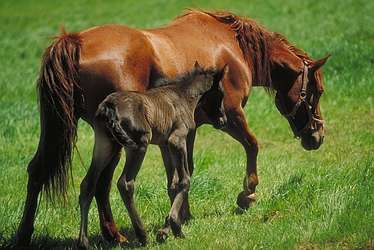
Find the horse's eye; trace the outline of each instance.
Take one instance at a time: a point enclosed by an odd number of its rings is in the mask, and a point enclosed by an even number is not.
[[[322,90],[318,90],[318,96],[323,96],[321,95],[325,92]]]

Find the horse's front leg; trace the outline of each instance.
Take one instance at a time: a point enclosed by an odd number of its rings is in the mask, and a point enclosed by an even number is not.
[[[248,209],[256,200],[256,196],[255,189],[258,184],[257,166],[258,143],[255,137],[249,129],[245,117],[244,112],[242,108],[238,108],[237,110],[233,111],[227,112],[228,122],[227,126],[223,130],[230,135],[244,146],[247,158],[246,175],[243,182],[243,190],[238,196],[237,202],[238,206],[244,209]]]
[[[146,149],[126,149],[126,161],[124,169],[118,181],[117,186],[120,192],[123,201],[127,209],[135,231],[136,235],[143,246],[149,243],[149,240],[147,236],[147,232],[145,227],[142,222],[138,212],[136,208],[134,200],[135,180],[145,156],[146,152]]]
[[[187,155],[186,142],[178,140],[174,141],[169,139],[169,151],[175,170],[176,174],[174,174],[171,185],[176,187],[176,194],[170,211],[166,218],[163,226],[158,232],[156,240],[160,243],[163,243],[168,237],[171,229],[176,237],[184,238],[184,235],[181,230],[182,219],[180,217],[182,205],[186,202],[191,180],[189,172]]]
[[[107,242],[111,242],[116,241],[121,244],[127,243],[128,242],[126,238],[120,234],[114,221],[109,200],[109,195],[111,188],[112,183],[113,173],[120,159],[122,146],[118,145],[118,147],[115,152],[112,159],[106,168],[102,171],[98,181],[96,185],[96,189],[95,198],[97,203],[100,221],[100,226],[103,237]]]

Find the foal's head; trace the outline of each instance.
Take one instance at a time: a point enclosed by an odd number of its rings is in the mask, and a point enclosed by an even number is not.
[[[200,107],[212,124],[215,129],[221,129],[227,125],[227,119],[224,106],[223,99],[225,94],[223,86],[221,80],[228,70],[228,66],[227,65],[218,72],[216,72],[212,75],[213,79],[213,85],[210,90],[204,93],[200,100],[199,105]],[[207,73],[208,75],[213,73]]]

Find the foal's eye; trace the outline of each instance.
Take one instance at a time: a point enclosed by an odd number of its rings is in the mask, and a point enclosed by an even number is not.
[[[318,95],[319,97],[323,95],[322,94],[325,92],[322,90],[318,90]]]

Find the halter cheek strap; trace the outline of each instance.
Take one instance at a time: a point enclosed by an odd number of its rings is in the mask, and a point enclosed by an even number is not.
[[[302,80],[302,87],[297,101],[293,109],[290,113],[283,115],[287,118],[291,118],[294,119],[294,115],[295,117],[297,111],[300,107],[302,103],[304,103],[309,117],[309,120],[307,124],[299,131],[294,132],[295,139],[296,138],[298,138],[303,134],[311,127],[313,123],[320,124],[324,127],[324,121],[315,117],[312,113],[311,109],[313,108],[308,104],[308,101],[306,100],[307,94],[307,86],[309,81],[308,76],[308,63],[304,61],[304,66]],[[295,127],[296,129],[296,126],[292,126]]]

